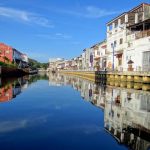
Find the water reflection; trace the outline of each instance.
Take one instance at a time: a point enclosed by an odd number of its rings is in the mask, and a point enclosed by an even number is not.
[[[146,150],[150,148],[150,92],[146,91],[130,89],[116,87],[112,86],[98,85],[92,82],[76,77],[60,75],[61,74],[50,74],[49,77],[49,84],[58,86],[65,85],[71,85],[75,90],[79,91],[83,99],[90,102],[96,106],[99,107],[104,110],[104,127],[106,131],[118,141],[118,143],[123,144],[131,149],[136,150]]]
[[[37,82],[38,80],[45,79],[47,80],[48,79],[47,75],[43,74],[44,75],[33,75],[25,76],[18,78],[1,78],[0,81],[0,102],[6,102],[12,100],[14,97],[15,99],[17,95],[22,94],[20,93],[24,91],[24,90],[28,88],[28,86],[34,82]]]
[[[30,89],[24,97],[20,108],[20,103],[14,104],[13,107],[13,111],[7,111],[8,116],[4,114],[3,110],[7,109],[8,110],[12,108],[7,105],[7,108],[1,110],[0,132],[2,135],[0,143],[7,143],[6,140],[2,141],[4,136],[8,137],[8,131],[14,132],[14,136],[20,140],[20,135],[24,135],[25,139],[29,141],[33,139],[32,144],[38,149],[40,142],[43,149],[43,144],[48,150],[50,147],[57,149],[55,144],[59,145],[59,138],[64,142],[61,143],[68,145],[67,141],[71,138],[70,135],[76,136],[80,135],[82,139],[75,138],[71,141],[78,141],[80,148],[82,147],[84,142],[93,146],[95,145],[96,149],[98,149],[104,144],[100,141],[106,141],[105,146],[106,148],[108,137],[106,138],[105,134],[113,137],[120,144],[126,146],[126,148],[136,150],[147,150],[150,146],[150,92],[146,91],[122,88],[113,86],[99,85],[94,82],[75,77],[58,74],[50,74],[44,75],[26,76],[20,78],[6,79],[1,79],[0,96],[0,102],[8,102],[15,98],[31,85],[39,80],[48,80],[50,87],[46,86],[47,82],[41,82],[37,85],[44,89],[35,89],[35,93]],[[104,114],[104,120],[99,121],[105,124],[100,127],[96,124],[92,124],[89,120],[90,113],[86,115],[77,111],[76,109],[79,104],[76,100],[71,102],[70,97],[72,93],[67,94],[62,97],[63,93],[59,94],[60,90],[54,86],[58,87],[65,86],[71,86],[74,90],[79,91],[81,96],[84,100],[101,109],[105,113],[97,112]],[[93,145],[82,138],[87,138],[82,134],[83,129],[86,129],[86,136],[91,132],[91,140],[97,141]],[[40,139],[40,136],[47,137],[42,141],[37,143],[35,139]],[[87,109],[87,106],[81,104],[80,109]],[[35,131],[31,138],[25,133],[31,133]],[[54,139],[49,146],[49,138]],[[110,144],[115,145],[109,138]],[[24,141],[20,141],[20,145],[24,144]],[[88,145],[85,149],[92,149]],[[71,142],[70,144],[68,149],[72,148]],[[116,147],[116,149],[124,149],[121,147]],[[17,145],[15,140],[10,139]],[[62,140],[60,133],[64,136]],[[101,139],[97,139],[98,134]],[[9,145],[5,144],[2,148]],[[97,115],[97,113],[93,113],[92,115]],[[97,120],[92,119],[95,123]],[[97,133],[97,137],[93,135]],[[103,129],[106,131],[103,134]],[[10,116],[12,112],[14,115]],[[71,99],[75,99],[72,96]],[[67,101],[67,96],[69,97]]]

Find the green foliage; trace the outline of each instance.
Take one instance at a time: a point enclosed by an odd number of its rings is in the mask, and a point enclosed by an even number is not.
[[[48,63],[41,63],[33,59],[29,58],[29,66],[34,69],[37,68],[42,68],[47,69],[48,65]]]
[[[0,61],[0,66],[6,67],[15,68],[17,67],[15,64],[11,63],[8,64]]]

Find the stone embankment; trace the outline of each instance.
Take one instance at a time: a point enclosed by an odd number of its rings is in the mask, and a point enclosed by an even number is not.
[[[150,89],[150,72],[116,72],[98,71],[60,71],[60,73],[76,76],[89,80],[99,83],[107,84],[108,85],[120,87],[125,88],[133,88],[139,90],[144,90],[149,91]]]

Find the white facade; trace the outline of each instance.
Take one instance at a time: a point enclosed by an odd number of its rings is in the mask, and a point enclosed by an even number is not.
[[[126,39],[126,24],[128,20],[127,19],[127,15],[126,13],[117,18],[111,22],[107,24],[107,56],[107,69],[114,70],[122,71],[123,69],[124,62],[123,61],[124,56],[124,52],[127,46]],[[122,21],[120,20],[122,19]],[[120,18],[121,16],[121,19]]]
[[[85,50],[83,50],[82,57],[82,70],[86,70],[86,59]]]
[[[60,66],[57,65],[61,63],[65,60],[62,58],[50,58],[49,61],[49,66],[48,70],[51,71],[55,71],[60,69]]]
[[[86,48],[82,54],[82,65],[85,71],[93,71],[94,69],[94,53],[93,48]]]
[[[124,70],[126,71],[128,67],[128,61],[131,60],[133,61],[132,68],[133,66],[133,71],[150,71],[150,41],[150,36],[138,39],[136,39],[135,34],[130,34],[132,35],[127,36],[127,40],[129,44],[125,52],[125,56],[123,62],[124,60]],[[149,58],[147,58],[149,61],[147,62],[147,66],[144,66],[144,61],[146,61],[146,59],[144,56],[144,55],[145,51],[146,53],[145,55]]]
[[[107,48],[106,41],[104,41],[102,42],[97,44],[93,46],[94,56],[94,70],[96,71],[105,70],[106,68],[106,60],[107,62],[106,57],[106,52]]]
[[[144,3],[134,8],[128,12],[121,15],[117,17],[108,23],[107,24],[107,50],[108,54],[107,59],[107,69],[121,71],[150,71],[150,41],[150,5]]]

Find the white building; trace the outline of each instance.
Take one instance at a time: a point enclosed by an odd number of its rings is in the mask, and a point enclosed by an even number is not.
[[[86,49],[84,49],[82,53],[82,69],[83,71],[86,70],[86,57],[85,53]]]
[[[94,69],[94,52],[92,46],[91,48],[87,48],[83,50],[82,57],[82,67],[84,71],[93,71]]]
[[[127,13],[124,13],[107,23],[107,69],[114,70],[122,70],[124,61],[123,63],[124,52],[127,46],[126,45],[126,25],[128,21]]]
[[[128,12],[124,13],[107,23],[107,48],[108,52],[107,61],[107,68],[112,70],[125,71],[150,71],[150,5],[148,4],[142,3],[142,4],[134,8]]]
[[[130,13],[129,14],[134,12],[133,19],[134,17],[134,21],[128,24],[127,25],[127,48],[125,52],[125,56],[123,61],[125,62],[124,65],[124,70],[143,71],[150,71],[150,4],[142,4],[128,12]],[[132,61],[132,65],[129,69],[129,61]]]
[[[107,68],[112,70],[123,71],[150,71],[150,19],[150,4],[142,3],[142,4],[136,7],[129,11],[124,13],[107,23],[107,48],[108,52],[107,61]]]
[[[58,67],[58,63],[59,64],[65,60],[62,58],[50,58],[49,61],[49,66],[48,71],[55,71],[59,69]]]
[[[106,47],[107,49],[106,41],[102,41],[102,42],[97,44],[93,46],[94,60],[94,70],[96,71],[105,70],[106,66],[106,60],[107,62],[106,57]]]

